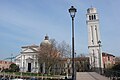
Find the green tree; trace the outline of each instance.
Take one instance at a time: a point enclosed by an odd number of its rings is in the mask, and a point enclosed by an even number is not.
[[[12,72],[17,72],[21,69],[18,68],[20,67],[16,65],[17,64],[12,63],[9,68],[9,71]]]
[[[114,65],[112,68],[112,70],[120,70],[120,64],[116,64],[118,65]]]

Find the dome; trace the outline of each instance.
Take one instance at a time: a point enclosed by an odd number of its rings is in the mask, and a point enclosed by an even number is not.
[[[49,36],[46,35],[44,41],[41,42],[40,46],[46,45],[50,45],[51,44],[49,40]]]

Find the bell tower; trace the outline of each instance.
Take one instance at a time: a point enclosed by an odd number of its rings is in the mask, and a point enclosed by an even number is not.
[[[87,21],[86,21],[88,29],[88,47],[89,55],[90,67],[93,68],[103,68],[102,58],[101,43],[100,36],[99,23],[99,19],[98,14],[96,8],[91,8],[93,7],[87,9],[87,11],[86,18],[87,16]]]

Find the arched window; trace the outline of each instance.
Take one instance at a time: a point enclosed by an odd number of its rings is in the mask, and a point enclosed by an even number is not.
[[[89,16],[89,20],[91,20],[91,16]]]
[[[92,14],[92,19],[93,21],[94,17]]]
[[[94,19],[96,19],[96,15],[94,15]]]

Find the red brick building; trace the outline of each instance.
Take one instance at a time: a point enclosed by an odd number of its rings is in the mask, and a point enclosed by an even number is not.
[[[0,60],[0,71],[2,71],[4,69],[10,68],[8,67],[13,63],[9,61]]]
[[[115,56],[114,55],[103,52],[102,55],[103,60],[103,64],[104,68],[110,68],[115,65]]]

